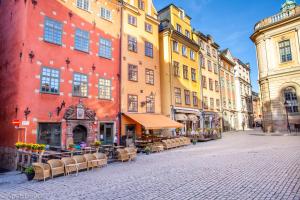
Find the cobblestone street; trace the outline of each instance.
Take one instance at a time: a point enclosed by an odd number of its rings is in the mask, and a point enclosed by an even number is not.
[[[45,182],[25,182],[25,175],[0,175],[0,199],[115,199],[130,200],[153,199],[157,200],[162,199],[206,199],[289,199],[300,200],[300,136],[268,136],[248,135],[256,132],[250,131],[242,133],[223,133],[223,139],[206,143],[200,143],[196,145],[149,155],[139,155],[136,161],[132,162],[111,164],[104,168],[86,172],[81,172],[78,177],[74,175],[56,178]]]

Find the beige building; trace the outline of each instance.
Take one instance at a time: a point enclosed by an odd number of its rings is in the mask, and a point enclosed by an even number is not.
[[[300,6],[297,6],[295,2],[290,0],[287,0],[282,6],[281,11],[277,14],[262,20],[255,25],[254,32],[250,39],[256,44],[259,73],[259,80],[261,96],[263,125],[264,131],[269,132],[274,132],[287,131],[290,123],[290,128],[293,129],[299,128],[300,120],[299,106],[300,92]]]
[[[221,113],[221,103],[219,75],[219,54],[218,56],[219,44],[215,43],[212,36],[204,34],[198,31],[193,31],[193,38],[196,43],[197,42],[200,47],[199,52],[200,74],[200,78],[202,82],[201,87],[201,96],[202,102],[201,100],[203,110],[200,118],[200,122],[201,128],[219,128],[221,124],[221,119],[220,121]]]
[[[236,127],[238,127],[237,113],[236,108],[235,87],[234,78],[234,70],[235,62],[233,57],[229,49],[226,49],[220,52],[219,66],[220,64],[220,83],[221,87],[222,111],[222,119],[223,131],[237,130],[236,129]]]
[[[250,76],[250,65],[248,64],[243,63],[240,59],[234,58],[236,64],[234,67],[235,89],[236,106],[237,114],[237,125],[236,129],[238,130],[242,130],[243,129],[243,125],[244,123],[244,128],[252,128],[253,124],[253,116],[252,95],[252,88]]]

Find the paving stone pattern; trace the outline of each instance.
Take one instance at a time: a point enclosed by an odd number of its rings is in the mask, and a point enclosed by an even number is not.
[[[244,200],[248,199],[269,200],[273,199],[284,200],[300,200],[300,136],[268,136],[248,135],[254,131],[243,132],[227,133],[223,135],[223,139],[206,143],[200,143],[196,145],[149,155],[139,155],[136,161],[125,163],[113,163],[106,167],[87,172],[81,172],[78,177],[74,175],[52,179],[45,182],[27,182],[23,174],[10,173],[0,176],[0,199],[68,199],[139,200],[161,200],[165,199],[172,200],[201,199],[208,200],[213,199]]]

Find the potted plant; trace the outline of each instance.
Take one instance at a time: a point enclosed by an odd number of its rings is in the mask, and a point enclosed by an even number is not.
[[[151,151],[150,147],[148,146],[147,145],[144,149],[144,152],[147,154],[145,155],[149,155]]]
[[[197,144],[197,140],[195,139],[192,140],[193,145],[196,145]]]
[[[23,147],[23,143],[19,142],[15,143],[15,146],[17,150],[21,149]]]
[[[34,144],[28,143],[25,145],[27,151],[31,151],[32,149],[32,145]]]
[[[30,166],[26,168],[25,171],[24,171],[27,177],[28,181],[30,181],[34,178],[35,174],[34,169],[32,166]]]
[[[96,148],[96,152],[100,151],[99,150],[100,144],[101,146],[101,141],[98,141],[98,140],[94,142],[94,147]]]
[[[69,144],[69,146],[68,150],[73,151],[75,150],[75,144]]]
[[[44,144],[39,144],[38,146],[38,150],[40,153],[45,151],[46,147],[46,145]]]
[[[32,147],[31,145],[32,152],[37,152],[39,147],[39,145],[37,144],[32,144]]]

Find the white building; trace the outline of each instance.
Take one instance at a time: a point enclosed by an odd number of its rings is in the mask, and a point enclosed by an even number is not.
[[[237,130],[241,130],[243,129],[242,124],[244,123],[245,124],[245,128],[252,128],[253,124],[253,116],[252,95],[252,88],[250,76],[250,66],[249,64],[245,64],[241,61],[238,59],[234,59],[236,64],[234,67],[235,89],[236,106],[237,114],[237,118],[238,124],[236,128]]]

